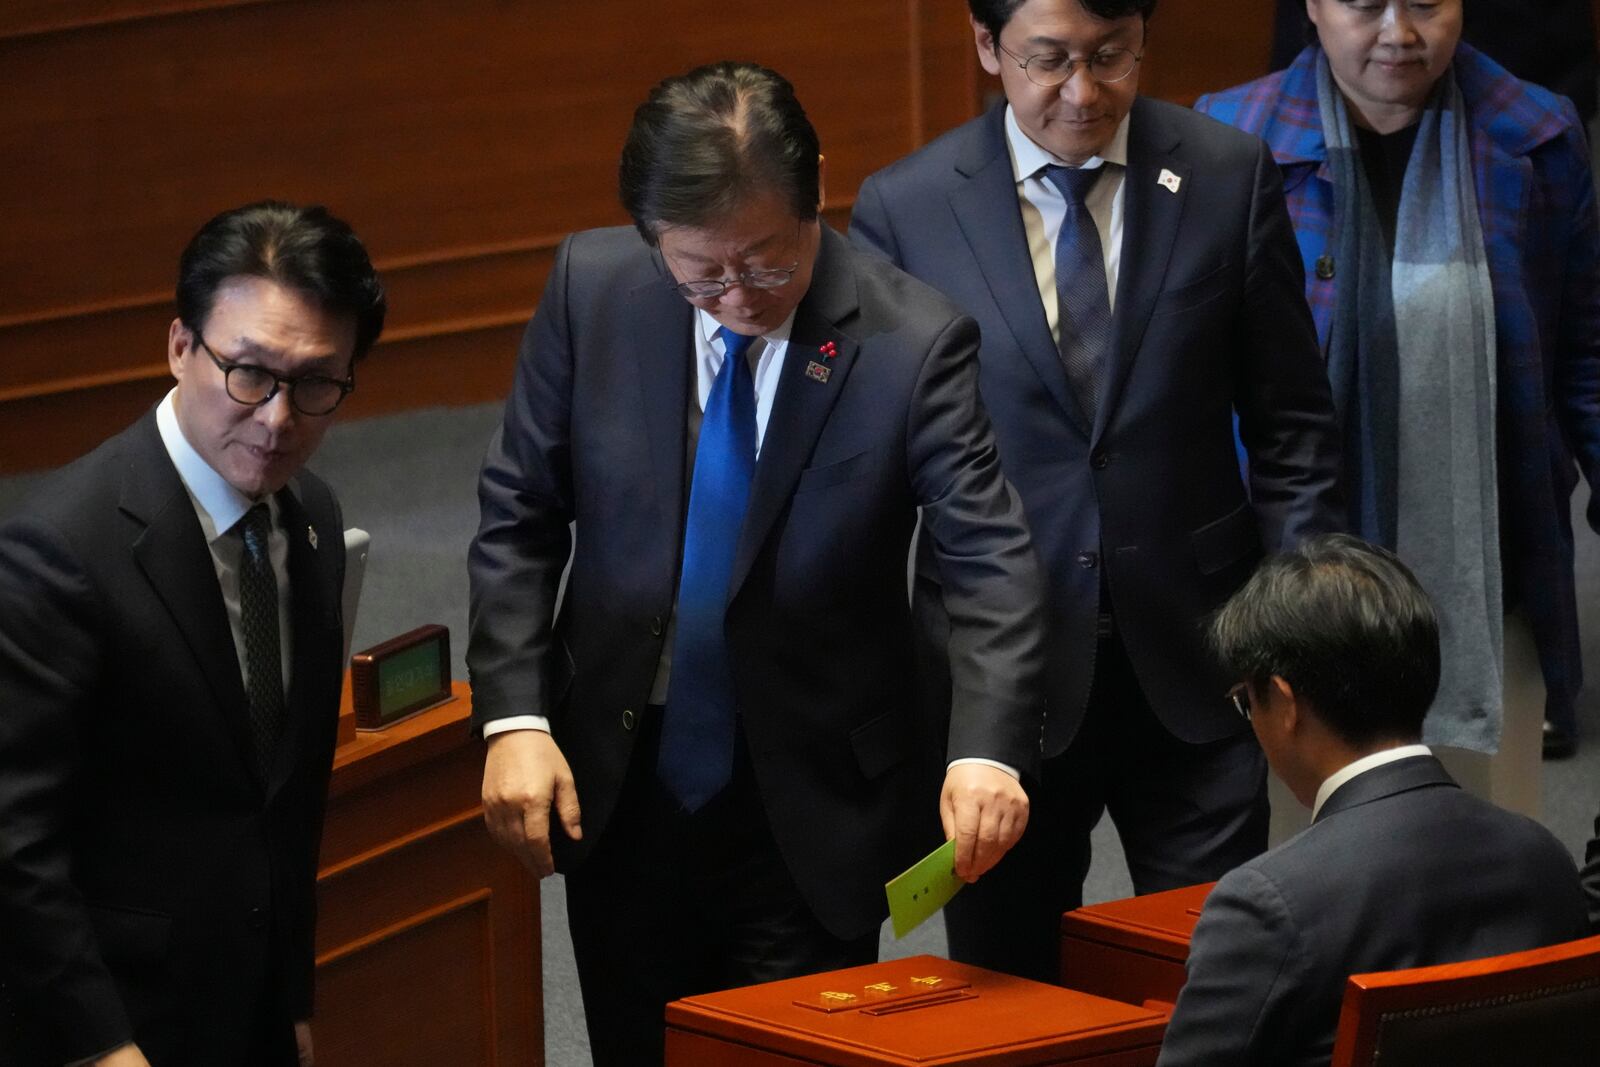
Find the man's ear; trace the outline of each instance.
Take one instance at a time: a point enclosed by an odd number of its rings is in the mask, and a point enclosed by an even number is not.
[[[194,346],[194,336],[180,318],[174,318],[169,327],[168,349],[169,369],[175,379],[181,382],[184,370],[184,357],[192,351]]]
[[[1303,714],[1294,690],[1288,681],[1281,676],[1273,675],[1268,682],[1269,698],[1272,704],[1274,714],[1280,718],[1286,731],[1292,733],[1299,727]]]
[[[1000,72],[997,44],[993,36],[985,26],[969,14],[969,18],[974,32],[976,49],[980,63],[985,71],[992,76],[998,76]]]

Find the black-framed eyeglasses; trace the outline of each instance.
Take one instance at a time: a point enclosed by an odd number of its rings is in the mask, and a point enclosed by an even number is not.
[[[767,268],[745,272],[733,279],[709,279],[670,283],[675,290],[687,298],[698,299],[708,299],[722,296],[728,289],[736,285],[763,290],[777,289],[789,283],[799,267],[799,260],[787,268]]]
[[[1234,708],[1243,719],[1248,722],[1252,720],[1252,713],[1249,690],[1247,683],[1241,682],[1232,687],[1227,694],[1228,699],[1232,702]]]
[[[287,389],[289,401],[294,410],[306,416],[320,416],[332,413],[355,387],[353,365],[349,376],[342,380],[323,375],[311,374],[292,377],[280,376],[259,365],[222,359],[206,341],[198,329],[192,329],[197,345],[204,350],[224,376],[225,390],[233,401],[249,407],[259,407],[271,401],[281,389]]]
[[[1073,57],[1061,52],[1043,52],[1023,57],[1011,52],[996,40],[995,45],[1019,65],[1030,82],[1044,88],[1055,88],[1070,80],[1080,66],[1086,66],[1094,79],[1101,84],[1115,83],[1127,78],[1142,59],[1144,53],[1121,48],[1104,49],[1086,58]]]

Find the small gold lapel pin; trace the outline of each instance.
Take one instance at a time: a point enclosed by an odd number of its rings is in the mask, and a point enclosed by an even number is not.
[[[820,383],[827,383],[831,374],[831,368],[815,361],[808,361],[805,371],[807,377]]]
[[[308,525],[307,530],[307,539],[312,549],[316,550],[318,546],[318,538],[314,527]]]

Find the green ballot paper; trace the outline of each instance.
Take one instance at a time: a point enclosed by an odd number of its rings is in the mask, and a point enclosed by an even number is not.
[[[887,899],[895,937],[902,938],[945,906],[965,884],[953,871],[955,842],[952,838],[928,856],[886,884]]]

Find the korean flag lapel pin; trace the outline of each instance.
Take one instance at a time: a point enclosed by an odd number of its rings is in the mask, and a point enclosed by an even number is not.
[[[1174,194],[1178,193],[1183,179],[1168,168],[1162,168],[1157,180],[1159,184]]]
[[[837,356],[837,348],[834,342],[830,340],[823,343],[818,350],[821,362],[815,359],[808,362],[805,373],[811,380],[821,383],[826,383],[831,375],[831,361]]]
[[[312,549],[316,550],[318,546],[318,539],[317,534],[313,526],[307,525],[307,539]]]

